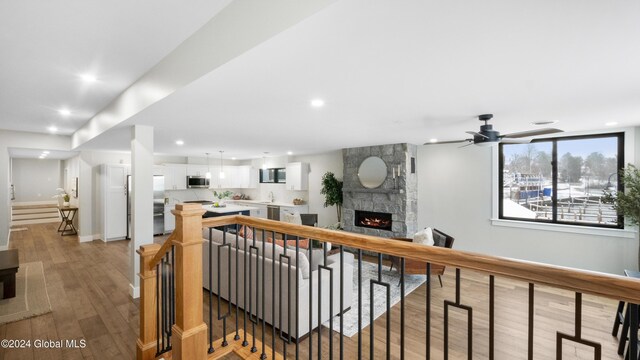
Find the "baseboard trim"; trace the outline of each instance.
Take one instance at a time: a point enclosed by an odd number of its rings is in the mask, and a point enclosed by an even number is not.
[[[82,236],[78,236],[79,241],[80,243],[89,242],[94,240],[94,235],[84,235]]]
[[[134,299],[136,299],[140,297],[140,289],[139,287],[135,287],[133,284],[129,284],[129,295]]]
[[[15,201],[10,204],[13,206],[20,206],[39,205],[58,205],[58,202],[56,201],[40,201],[20,202],[15,202]]]

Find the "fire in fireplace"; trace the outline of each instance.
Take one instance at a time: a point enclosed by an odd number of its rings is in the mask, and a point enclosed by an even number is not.
[[[388,213],[373,212],[356,210],[355,213],[354,225],[356,226],[391,231],[392,229],[392,214]]]

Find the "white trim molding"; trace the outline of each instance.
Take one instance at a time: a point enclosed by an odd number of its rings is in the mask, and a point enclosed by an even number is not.
[[[13,206],[20,206],[39,205],[58,205],[58,202],[54,200],[53,201],[49,200],[51,201],[40,201],[22,202],[18,202],[14,201],[10,204]]]
[[[510,220],[493,218],[491,221],[492,225],[497,226],[528,229],[570,233],[623,238],[635,238],[637,233],[637,229],[621,229],[574,225],[526,221]]]
[[[134,284],[129,284],[129,295],[134,299],[136,299],[140,297],[140,288],[133,285]]]

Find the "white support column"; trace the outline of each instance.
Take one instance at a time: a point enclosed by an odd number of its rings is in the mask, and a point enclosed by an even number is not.
[[[78,186],[77,191],[79,212],[78,215],[78,237],[80,242],[92,241],[94,238],[95,230],[93,227],[93,209],[94,205],[93,198],[93,178],[91,160],[92,153],[84,151],[78,156]]]
[[[7,146],[3,138],[3,134],[0,134],[0,169],[2,169],[0,177],[0,250],[6,250],[8,247],[8,243],[10,224],[10,181],[9,177],[10,171],[10,160]]]
[[[134,298],[139,297],[139,276],[138,278],[140,260],[136,251],[140,246],[153,243],[153,127],[150,126],[132,125],[131,154],[132,183],[131,185],[133,193],[131,214],[132,212],[131,226],[132,232],[130,244],[130,295]]]

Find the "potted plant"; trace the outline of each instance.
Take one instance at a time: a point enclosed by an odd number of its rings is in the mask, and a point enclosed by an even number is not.
[[[233,195],[233,192],[227,190],[227,191],[222,192],[218,192],[214,190],[212,191],[215,198],[216,196],[219,200],[220,201],[227,198],[232,195]],[[212,205],[215,207],[221,207],[225,205],[221,205],[219,202],[216,202]]]
[[[625,169],[620,170],[619,175],[622,181],[624,191],[617,191],[614,193],[606,189],[604,192],[603,202],[612,204],[618,213],[619,214],[624,216],[626,222],[632,225],[636,226],[640,225],[640,169],[629,163]],[[640,246],[639,249],[638,262],[640,268]]]
[[[341,223],[341,212],[343,200],[343,192],[342,194],[343,182],[338,180],[332,172],[326,172],[322,177],[322,185],[321,194],[325,195],[324,207],[336,205],[338,223]]]
[[[59,205],[60,206],[64,207],[68,207],[70,205],[69,200],[70,202],[70,197],[63,188],[57,188],[56,190],[58,193],[52,197],[58,199]]]

